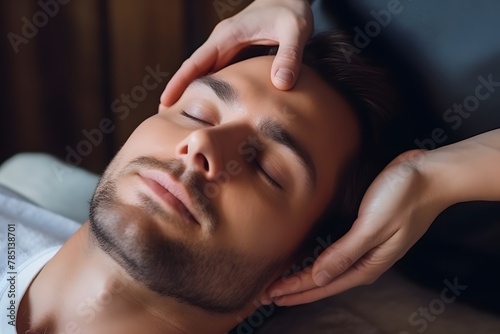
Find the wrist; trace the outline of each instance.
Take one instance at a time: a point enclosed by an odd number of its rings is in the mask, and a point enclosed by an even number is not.
[[[410,179],[412,183],[411,187],[415,190],[410,200],[415,210],[426,217],[425,221],[433,221],[440,213],[453,204],[454,199],[450,195],[446,187],[442,186],[443,179],[440,175],[442,168],[441,164],[436,164],[434,155],[436,151],[416,150],[411,150],[402,154],[399,158],[403,160],[404,165],[399,171],[401,175],[407,174],[411,175]]]
[[[500,179],[498,175],[498,166],[500,166],[500,130],[495,130],[446,146],[430,151],[425,151],[419,169],[429,181],[438,199],[447,206],[466,201],[500,201]]]
[[[415,164],[425,183],[429,196],[441,212],[450,206],[461,201],[457,195],[457,189],[454,189],[454,185],[453,180],[456,174],[449,168],[453,166],[450,157],[445,154],[447,153],[437,150],[433,150],[429,151],[423,151],[416,164]]]
[[[442,167],[435,163],[434,151],[419,150],[415,149],[402,153],[387,166],[392,169],[395,173],[388,177],[388,180],[396,184],[403,182],[407,183],[406,187],[411,190],[407,199],[404,199],[412,210],[419,213],[418,216],[425,216],[425,221],[431,221],[444,210],[452,204],[454,199],[450,197],[450,193],[446,191],[446,187],[441,186],[442,179],[439,176]]]

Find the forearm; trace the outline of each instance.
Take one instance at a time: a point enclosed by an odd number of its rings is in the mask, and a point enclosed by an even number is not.
[[[429,178],[434,198],[443,203],[444,208],[456,203],[475,200],[500,201],[500,128],[435,150],[426,152],[426,156],[422,165],[422,172]]]

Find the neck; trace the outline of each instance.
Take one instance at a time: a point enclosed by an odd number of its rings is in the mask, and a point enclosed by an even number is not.
[[[87,222],[65,243],[57,254],[45,266],[33,281],[21,301],[17,317],[17,328],[19,333],[99,333],[120,334],[135,333],[208,333],[221,334],[237,325],[237,319],[248,314],[248,310],[243,311],[241,315],[235,314],[222,315],[209,313],[195,307],[181,303],[171,298],[159,296],[131,278],[115,261],[94,244],[89,232],[89,223]]]

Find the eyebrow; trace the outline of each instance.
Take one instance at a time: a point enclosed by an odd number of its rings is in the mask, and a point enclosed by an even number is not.
[[[285,127],[280,123],[278,121],[267,118],[264,119],[258,124],[257,129],[262,136],[276,143],[284,146],[292,151],[306,171],[306,182],[309,190],[314,190],[317,176],[313,160],[307,150],[302,146],[299,143]],[[208,75],[195,80],[192,84],[200,84],[209,87],[216,95],[220,100],[229,105],[239,104],[238,95],[233,85],[224,80]]]
[[[201,84],[209,87],[217,96],[222,101],[227,104],[236,104],[238,101],[238,97],[236,91],[232,85],[226,81],[209,75],[196,79],[193,83],[194,85]]]

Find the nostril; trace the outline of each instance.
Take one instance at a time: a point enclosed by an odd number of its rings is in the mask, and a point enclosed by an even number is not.
[[[202,156],[203,160],[204,158],[203,166],[204,164],[204,168],[208,173],[209,169],[209,163],[205,156]]]
[[[196,158],[200,164],[201,165],[203,165],[204,170],[208,172],[209,170],[209,162],[207,158],[203,154],[199,153],[196,156]]]
[[[188,146],[186,145],[182,145],[180,149],[179,150],[179,154],[186,155],[184,154],[188,154]]]

